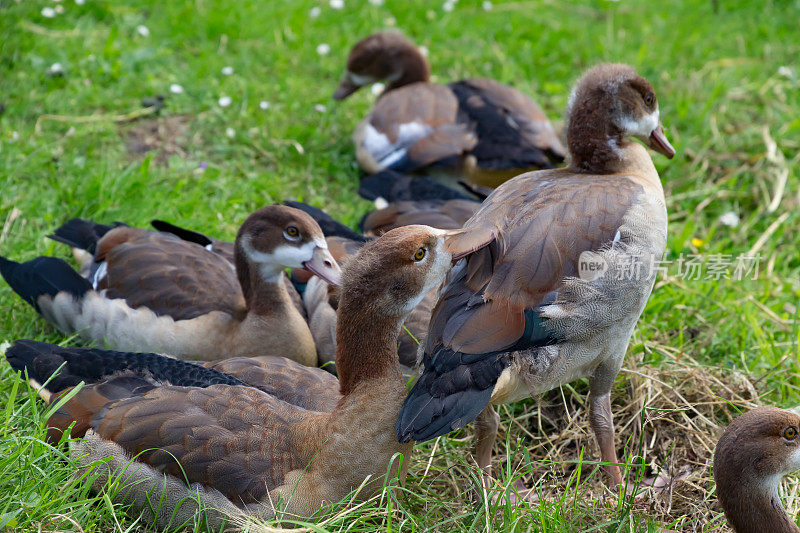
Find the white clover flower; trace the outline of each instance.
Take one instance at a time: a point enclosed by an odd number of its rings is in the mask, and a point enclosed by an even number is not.
[[[184,88],[180,85],[176,83],[174,83],[170,85],[169,89],[172,94],[181,94],[184,92]]]
[[[85,4],[85,0],[75,0],[75,4],[78,5],[83,5]]]
[[[793,79],[793,72],[791,68],[787,66],[780,66],[777,71],[779,75],[789,79]]]
[[[344,8],[344,0],[330,0],[329,4],[332,9],[340,10]]]
[[[136,30],[137,34],[143,37],[149,37],[150,35],[150,30],[144,25],[137,25]]]
[[[420,46],[418,47],[420,52],[424,57],[428,57],[429,53],[429,49],[425,46]]]
[[[13,141],[17,141],[19,138],[19,132],[15,130],[11,132],[11,140]]]
[[[53,18],[57,15],[56,14],[55,10],[51,7],[43,7],[41,11],[41,15],[46,18]]]
[[[381,6],[384,4],[384,0],[369,0],[369,3],[374,6]]]
[[[270,102],[266,101],[261,101],[259,104],[260,109],[263,110],[268,110],[270,107]]]
[[[447,12],[451,12],[454,10],[455,4],[456,3],[451,0],[446,0],[442,7],[443,11]]]
[[[60,5],[56,5],[54,9],[55,9],[56,14],[62,14],[66,11],[65,10],[64,6],[59,4]]]
[[[492,11],[493,7],[493,3],[492,2],[488,0],[484,0],[482,3],[482,9],[487,12]]]
[[[380,82],[375,82],[377,83],[372,84],[371,89],[372,94],[376,96],[382,94],[385,89],[385,84]]]
[[[314,6],[309,12],[309,16],[314,19],[319,17],[321,13],[321,8],[318,6]]]
[[[319,45],[318,45],[316,49],[317,53],[322,56],[330,54],[331,48],[327,43],[323,43]]]
[[[228,96],[223,96],[218,99],[218,102],[219,106],[225,108],[225,107],[229,107],[232,103],[232,98]]]
[[[321,113],[325,113],[327,110],[326,106],[322,104],[317,104],[313,107],[316,111]]]
[[[58,75],[63,74],[64,70],[62,64],[59,62],[55,62],[57,63],[54,63],[48,68],[47,72],[52,75]]]
[[[226,127],[225,133],[228,138],[233,138],[236,136],[236,132],[233,128],[229,127],[227,129]]]
[[[722,225],[730,227],[737,227],[740,221],[738,214],[732,211],[730,211],[725,213],[719,217],[719,221]]]
[[[233,74],[235,72],[234,71],[233,67],[229,66],[226,66],[221,69],[221,73],[226,76],[229,76]]]

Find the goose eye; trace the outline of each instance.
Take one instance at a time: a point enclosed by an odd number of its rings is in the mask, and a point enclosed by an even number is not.
[[[796,439],[798,435],[798,431],[796,427],[792,426],[785,428],[782,434],[783,438],[787,439],[788,440],[792,440]]]
[[[653,104],[654,100],[654,95],[651,93],[649,93],[644,96],[644,102],[647,106],[651,106]]]
[[[290,240],[295,241],[299,239],[300,233],[296,226],[288,226],[284,232],[285,237]]]
[[[421,261],[426,255],[427,250],[423,247],[422,247],[418,249],[414,255],[414,260],[417,262]]]

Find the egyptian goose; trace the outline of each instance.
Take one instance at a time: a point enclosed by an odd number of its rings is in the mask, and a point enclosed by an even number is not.
[[[109,229],[96,243],[88,279],[82,277],[63,261],[50,257],[40,257],[22,264],[0,258],[0,272],[12,288],[61,331],[79,334],[82,338],[123,350],[147,350],[189,359],[216,360],[224,353],[233,356],[282,355],[306,365],[317,365],[316,347],[305,320],[292,303],[284,273],[284,268],[306,268],[334,283],[338,283],[339,267],[329,252],[319,226],[304,212],[276,204],[260,209],[247,218],[237,234],[233,265],[223,256],[170,234],[125,226]]]
[[[475,183],[494,186],[525,170],[552,168],[563,161],[566,152],[547,117],[536,103],[518,91],[491,79],[473,78],[444,85],[429,83],[430,69],[426,59],[415,45],[399,33],[384,32],[371,35],[356,44],[349,55],[346,70],[333,96],[337,101],[346,98],[363,86],[382,80],[387,81],[387,87],[368,116],[359,124],[354,134],[357,159],[364,170],[370,174],[389,169],[404,172],[414,172],[433,165],[453,169]]]
[[[491,405],[520,400],[580,378],[590,378],[590,418],[612,486],[620,484],[609,392],[623,360],[631,334],[654,285],[656,261],[662,257],[667,237],[667,212],[660,178],[644,146],[628,138],[637,138],[671,159],[675,152],[662,131],[656,95],[650,83],[625,64],[602,64],[588,70],[577,83],[569,99],[567,139],[571,158],[568,167],[522,174],[497,188],[464,227],[465,232],[454,239],[454,247],[477,250],[455,265],[434,308],[424,348],[424,371],[409,395],[398,419],[397,434],[399,442],[422,441],[443,435],[476,419],[477,463],[488,469],[499,420]]]
[[[368,213],[362,222],[370,232],[367,236],[356,233],[320,209],[300,202],[284,202],[310,214],[322,227],[331,253],[340,264],[344,264],[366,242],[396,227],[421,224],[440,229],[458,229],[477,209],[479,202],[461,199],[442,201],[433,200],[396,202],[383,209]],[[302,288],[303,299],[309,326],[317,348],[320,365],[335,373],[333,362],[336,351],[337,289],[316,276],[306,276],[293,272],[293,280],[305,284]],[[398,341],[398,356],[405,375],[415,375],[411,369],[416,365],[419,344],[425,337],[437,291],[435,288],[429,292],[407,317]]]
[[[440,284],[450,268],[452,256],[446,245],[447,232],[422,226],[399,228],[364,246],[344,268],[339,314],[337,362],[341,398],[331,412],[313,412],[243,384],[231,375],[173,359],[168,365],[190,367],[190,371],[173,370],[169,373],[180,383],[191,375],[189,386],[164,384],[155,372],[112,362],[88,366],[120,367],[123,371],[106,380],[84,386],[48,420],[53,440],[74,423],[72,436],[85,438],[69,441],[70,453],[83,472],[100,463],[94,485],[97,490],[107,486],[111,474],[124,474],[125,489],[118,496],[161,527],[190,521],[198,510],[197,500],[203,501],[209,527],[219,529],[224,519],[267,518],[283,512],[292,517],[312,515],[323,503],[335,503],[360,486],[369,475],[373,480],[358,496],[367,498],[387,473],[403,478],[413,446],[396,442],[394,428],[406,391],[396,355],[396,341],[404,317],[430,289]],[[18,343],[7,351],[10,362],[40,382],[50,377],[37,371],[56,364],[39,364]],[[55,402],[75,383],[54,379],[46,387],[63,384],[63,390],[45,389],[41,394]],[[105,352],[104,357],[138,362],[159,356]]]
[[[729,523],[737,533],[799,533],[800,529],[785,512],[778,494],[778,485],[783,476],[800,469],[800,416],[792,412],[772,407],[759,407],[735,418],[720,438],[714,453],[714,475],[717,495]]]

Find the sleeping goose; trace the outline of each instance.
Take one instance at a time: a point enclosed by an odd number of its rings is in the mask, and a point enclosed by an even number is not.
[[[196,520],[199,499],[205,508],[208,527],[218,530],[224,520],[275,516],[308,517],[325,504],[338,502],[371,476],[372,480],[358,494],[358,500],[371,496],[386,475],[404,477],[412,446],[396,442],[394,427],[406,390],[396,355],[397,336],[404,317],[430,289],[440,284],[449,270],[452,257],[446,243],[448,233],[419,225],[397,229],[364,246],[345,267],[339,309],[337,362],[340,398],[331,412],[309,410],[253,387],[229,374],[152,354],[131,354],[94,350],[95,363],[81,367],[63,348],[54,347],[55,359],[39,346],[30,347],[30,341],[19,341],[6,352],[13,368],[24,369],[40,388],[56,367],[58,357],[68,360],[68,379],[54,378],[39,393],[50,402],[58,401],[79,379],[88,383],[56,411],[48,422],[50,440],[58,440],[63,431],[74,424],[71,436],[85,438],[69,440],[70,454],[83,473],[100,464],[92,484],[100,491],[118,474],[125,487],[114,494],[162,528]],[[121,371],[103,380],[91,374],[98,368],[117,368]]]
[[[12,288],[61,331],[78,334],[84,339],[123,350],[147,350],[189,359],[216,360],[224,353],[233,356],[282,355],[306,365],[317,365],[316,348],[306,322],[294,305],[287,289],[285,268],[305,268],[336,284],[339,278],[339,267],[329,252],[319,226],[305,213],[285,206],[276,205],[263,208],[249,216],[239,230],[234,249],[234,264],[215,252],[170,234],[125,226],[109,229],[97,242],[88,279],[82,277],[63,261],[50,257],[42,257],[20,264],[0,257],[0,272]]]
[[[634,328],[653,287],[656,270],[667,240],[667,215],[661,181],[645,146],[630,139],[638,139],[654,150],[671,158],[676,153],[663,134],[654,88],[629,65],[605,64],[589,69],[577,83],[569,99],[567,139],[571,158],[568,167],[522,174],[498,187],[464,226],[465,233],[453,239],[459,248],[476,250],[454,266],[433,311],[422,358],[424,370],[404,404],[396,427],[399,442],[426,441],[476,421],[477,462],[488,470],[499,419],[491,405],[520,400],[581,378],[589,378],[590,417],[611,486],[618,486],[621,480],[615,448],[610,392]]]
[[[719,440],[714,453],[714,475],[717,495],[729,523],[737,533],[800,533],[800,529],[784,510],[778,492],[778,486],[783,476],[800,469],[800,416],[793,412],[773,407],[759,407],[741,415],[732,421]]]
[[[357,159],[364,170],[371,174],[388,169],[404,172],[415,172],[431,165],[451,169],[477,184],[494,186],[525,170],[556,167],[563,160],[566,152],[549,121],[539,106],[529,98],[516,90],[491,79],[473,78],[442,85],[429,82],[430,70],[426,59],[415,45],[399,33],[385,32],[371,35],[356,43],[349,55],[346,69],[334,94],[336,100],[345,99],[361,87],[382,80],[387,81],[387,87],[369,114],[358,126],[354,134]]]

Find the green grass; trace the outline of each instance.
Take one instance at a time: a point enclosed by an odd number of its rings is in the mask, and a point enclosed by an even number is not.
[[[230,239],[245,216],[260,205],[295,198],[320,206],[351,225],[371,206],[355,196],[358,178],[349,136],[374,99],[367,90],[338,105],[330,99],[351,44],[374,30],[396,26],[429,50],[436,81],[479,75],[505,81],[534,96],[555,121],[561,121],[570,85],[584,69],[602,60],[633,63],[657,87],[663,123],[679,154],[672,161],[653,155],[665,188],[670,215],[669,258],[693,254],[738,256],[755,250],[761,258],[758,280],[680,279],[674,265],[656,287],[631,343],[626,368],[667,369],[688,361],[744,372],[756,386],[763,402],[783,406],[800,404],[798,360],[800,282],[798,164],[800,149],[799,1],[748,2],[599,0],[498,2],[486,13],[478,0],[461,0],[449,14],[436,2],[388,0],[381,6],[349,0],[341,11],[307,0],[265,2],[89,0],[85,3],[0,0],[0,149],[0,254],[20,260],[43,254],[67,257],[67,250],[43,237],[67,217],[78,216],[145,226],[153,217],[173,220]],[[501,434],[518,454],[501,443],[497,465],[501,480],[533,470],[536,481],[559,480],[544,503],[533,510],[469,500],[462,488],[476,484],[468,431],[418,447],[405,488],[392,487],[362,508],[332,511],[320,526],[330,530],[460,530],[492,528],[519,531],[646,531],[659,523],[686,530],[710,530],[722,524],[708,480],[696,492],[702,511],[662,512],[626,499],[599,500],[594,489],[600,477],[590,460],[598,454],[582,417],[568,425],[584,432],[572,451],[587,460],[580,468],[542,465],[539,454],[524,460],[530,439],[520,428],[539,436],[535,401],[504,410]],[[0,374],[0,527],[34,530],[130,531],[145,527],[104,495],[92,495],[85,480],[72,480],[62,450],[43,443],[45,408],[2,362]],[[143,120],[117,123],[108,118],[140,110],[142,98],[158,94],[169,96],[161,116],[186,125],[165,156],[129,154],[125,142]],[[0,342],[25,337],[57,342],[65,341],[4,285],[0,287]],[[720,216],[732,210],[742,219],[735,229],[721,224]],[[64,6],[64,13],[48,20],[40,12],[46,6]],[[581,397],[565,387],[564,402],[580,407]],[[616,392],[622,399],[631,375],[623,373]],[[65,76],[49,76],[46,69],[59,61]],[[170,95],[171,83],[183,85],[184,94]],[[225,94],[233,103],[224,109],[216,102]],[[633,423],[620,436],[621,444],[631,438]],[[322,42],[330,45],[330,55],[316,53]],[[315,5],[322,7],[318,19],[308,15]],[[235,68],[231,77],[220,74],[225,65]],[[140,24],[150,29],[147,38],[136,31]]]

